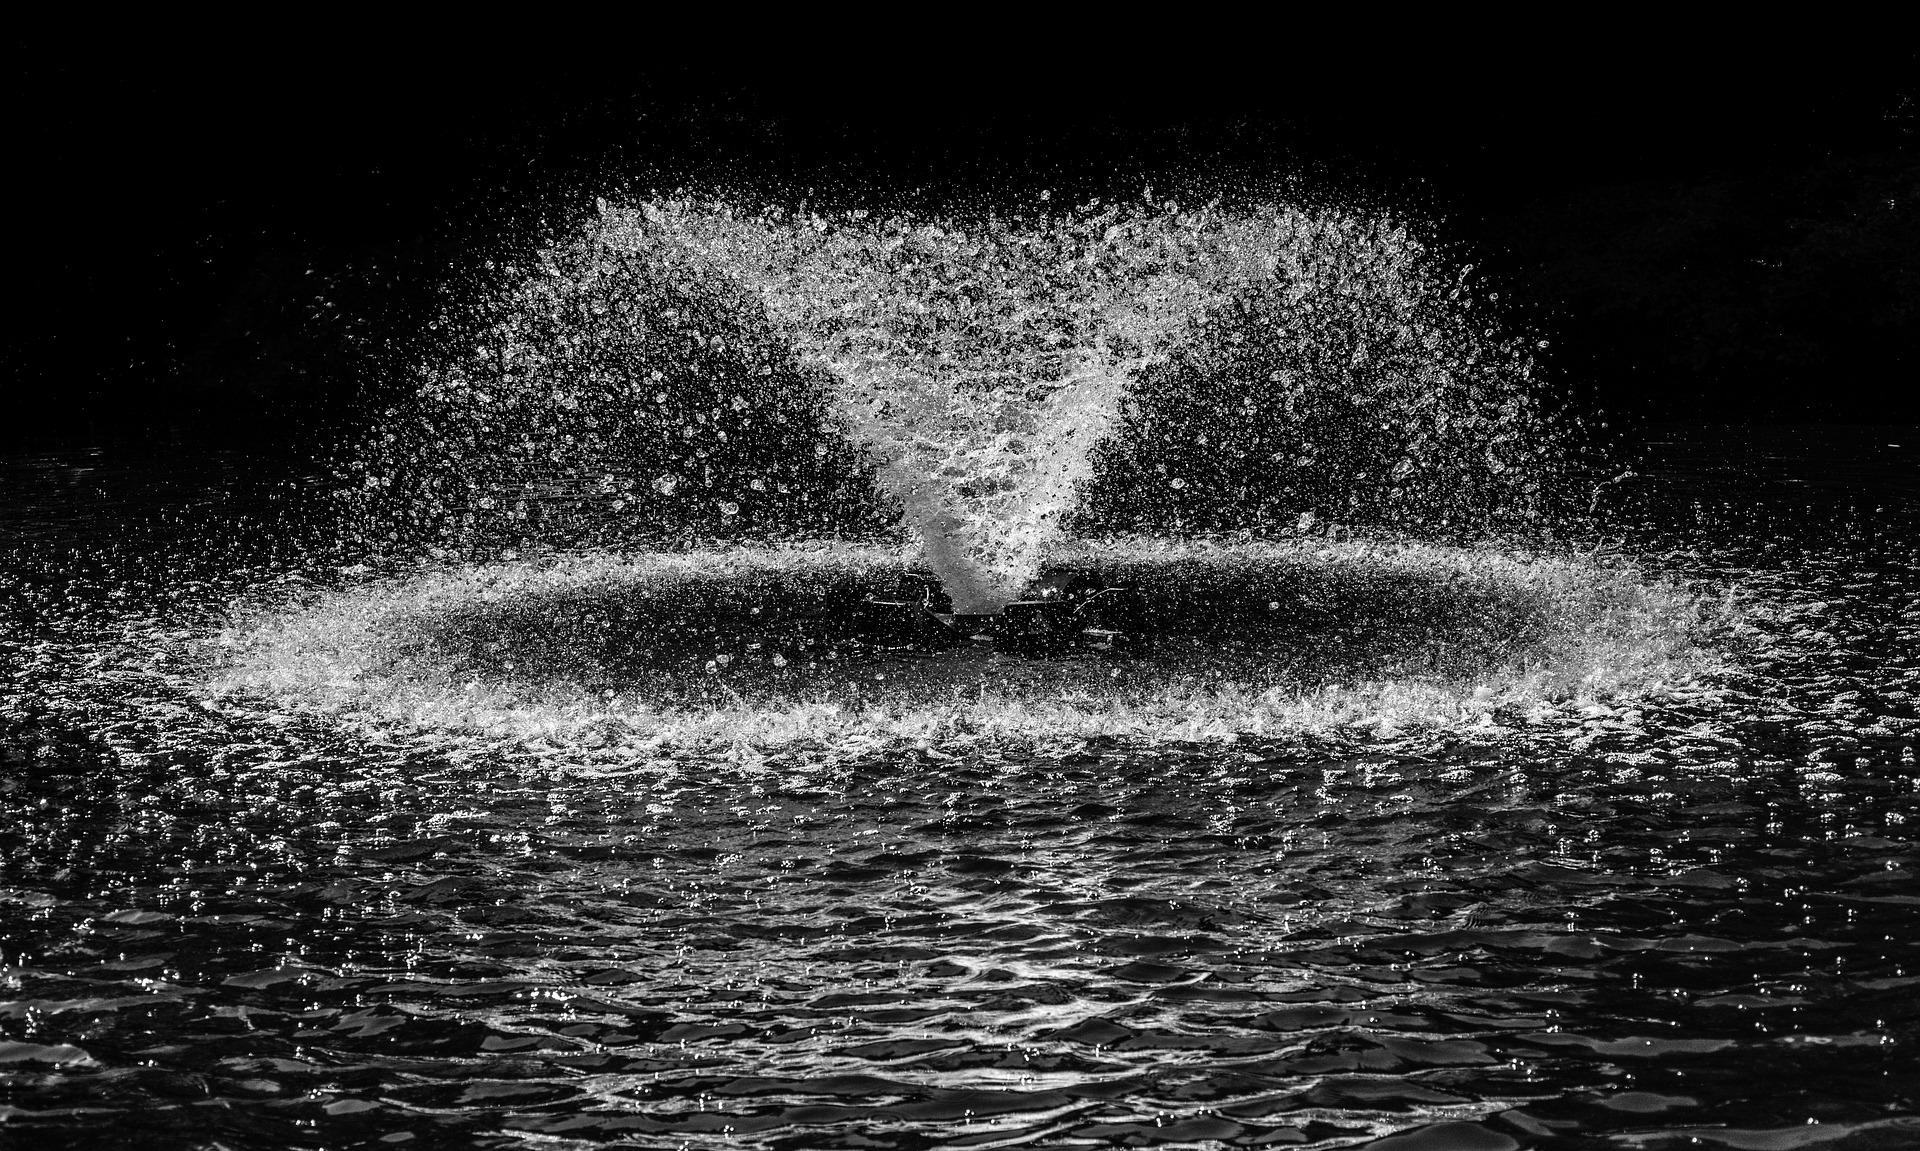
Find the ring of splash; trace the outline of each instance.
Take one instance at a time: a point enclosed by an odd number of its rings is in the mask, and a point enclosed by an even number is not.
[[[1046,745],[1107,737],[1145,745],[1340,729],[1384,733],[1550,709],[1565,701],[1639,693],[1697,672],[1706,655],[1693,641],[1693,601],[1683,592],[1590,562],[1409,543],[1309,540],[1230,542],[1136,538],[1058,546],[1048,563],[1130,581],[1154,605],[1148,642],[1129,652],[1024,660],[975,649],[927,656],[865,650],[849,643],[849,605],[903,570],[910,554],[895,548],[838,542],[640,555],[584,553],[390,576],[262,611],[228,631],[231,658],[215,684],[221,693],[368,723],[636,751],[814,746],[850,753],[887,745]]]

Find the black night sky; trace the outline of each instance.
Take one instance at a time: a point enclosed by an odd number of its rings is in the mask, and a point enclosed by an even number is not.
[[[901,51],[855,61],[796,49],[788,64],[649,65],[609,56],[526,66],[507,45],[368,48],[360,37],[330,34],[218,49],[193,42],[15,41],[10,69],[15,304],[1,377],[9,442],[162,434],[199,440],[297,444],[368,411],[428,346],[428,320],[477,264],[563,226],[598,194],[681,184],[928,205],[1011,196],[1133,194],[1143,186],[1194,197],[1249,184],[1400,212],[1477,267],[1515,317],[1552,339],[1555,377],[1620,426],[1655,420],[1893,422],[1920,419],[1920,54],[1891,46],[1807,55],[1679,49],[1471,55],[1435,64],[1369,49],[1366,68],[1296,46],[1271,55],[1186,52],[1173,64],[1100,62],[1096,44],[954,56]]]

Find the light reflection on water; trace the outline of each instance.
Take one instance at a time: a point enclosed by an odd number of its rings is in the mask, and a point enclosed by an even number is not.
[[[129,494],[75,527],[49,497],[4,569],[0,704],[0,1071],[6,1086],[0,1142],[334,1147],[411,1134],[410,1146],[838,1146],[1200,1144],[1348,1145],[1411,1129],[1417,1146],[1790,1146],[1814,1119],[1842,1146],[1893,1147],[1919,1140],[1920,915],[1912,832],[1920,811],[1920,537],[1905,454],[1841,487],[1797,484],[1771,448],[1694,440],[1615,492],[1621,522],[1663,518],[1625,543],[1677,574],[1744,589],[1756,624],[1736,671],[1683,694],[1387,739],[1342,732],[1149,751],[1096,740],[1065,755],[919,749],[838,764],[775,754],[745,765],[659,755],[571,770],[555,749],[349,729],[319,717],[224,705],[194,691],[213,617],[238,582],[166,549],[114,551],[112,524],[178,505],[175,493]],[[1865,459],[1864,441],[1835,441],[1834,459]]]

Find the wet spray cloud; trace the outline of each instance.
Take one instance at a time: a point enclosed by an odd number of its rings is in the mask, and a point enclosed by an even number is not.
[[[462,334],[348,469],[349,502],[376,541],[464,550],[781,534],[867,534],[893,524],[917,541],[957,604],[990,611],[1021,592],[1048,544],[1069,524],[1155,530],[1281,528],[1305,512],[1372,525],[1469,535],[1537,515],[1564,450],[1527,337],[1507,333],[1475,295],[1469,269],[1451,266],[1406,227],[1387,218],[1272,203],[1233,207],[1142,201],[948,215],[747,206],[726,200],[681,198],[600,204],[574,235],[496,270],[496,284],[449,324]]]

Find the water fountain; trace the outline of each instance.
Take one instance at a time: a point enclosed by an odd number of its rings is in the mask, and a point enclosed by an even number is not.
[[[466,342],[427,372],[413,407],[393,412],[376,450],[356,458],[348,494],[375,537],[412,535],[452,558],[543,540],[587,548],[562,570],[486,567],[488,586],[529,614],[443,617],[474,577],[458,570],[413,586],[351,593],[328,610],[360,621],[325,638],[265,628],[227,683],[341,700],[341,682],[412,714],[491,716],[525,710],[668,731],[723,729],[820,729],[820,709],[882,710],[916,732],[950,714],[1016,716],[1040,738],[1139,728],[1143,697],[1198,677],[1235,704],[1200,708],[1215,731],[1265,730],[1291,712],[1319,713],[1315,683],[1281,647],[1304,642],[1297,625],[1344,596],[1359,633],[1348,672],[1428,699],[1413,715],[1445,713],[1487,682],[1560,684],[1653,682],[1687,644],[1656,640],[1665,594],[1624,581],[1404,540],[1340,541],[1318,516],[1481,536],[1536,520],[1567,439],[1546,417],[1528,343],[1481,320],[1469,282],[1393,221],[1265,204],[1243,209],[1142,202],[940,220],[662,198],[627,208],[602,202],[574,237],[502,270],[463,324]],[[607,561],[605,548],[659,535],[676,560]],[[1505,645],[1469,642],[1468,600],[1507,624]],[[1317,555],[1372,591],[1312,584],[1302,558]],[[1445,607],[1428,592],[1421,565],[1477,587]],[[1048,659],[1027,668],[965,655],[981,643]],[[1078,722],[1042,700],[1082,699]],[[771,551],[740,543],[755,534],[787,537]],[[884,659],[960,647],[946,660]],[[749,708],[714,724],[716,700]]]

